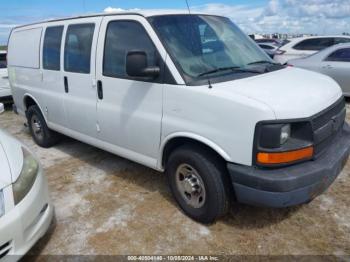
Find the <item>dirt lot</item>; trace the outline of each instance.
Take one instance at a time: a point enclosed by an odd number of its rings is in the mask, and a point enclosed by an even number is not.
[[[350,162],[330,189],[310,204],[298,207],[278,210],[257,208],[234,204],[229,215],[212,226],[204,226],[194,222],[181,213],[169,192],[164,175],[139,165],[74,140],[66,139],[56,147],[49,149],[42,149],[35,145],[23,124],[24,119],[8,111],[0,116],[0,128],[4,129],[15,136],[34,151],[44,166],[49,182],[52,197],[56,210],[56,219],[47,235],[32,249],[31,254],[85,254],[216,254],[261,254],[286,255],[315,254],[350,255]]]

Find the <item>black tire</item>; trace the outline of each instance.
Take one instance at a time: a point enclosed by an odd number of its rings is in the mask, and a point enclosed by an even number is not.
[[[175,150],[170,156],[166,166],[166,172],[171,190],[177,202],[186,215],[201,223],[208,224],[215,222],[220,217],[226,214],[230,205],[230,197],[231,187],[225,166],[222,160],[205,148],[198,146],[182,146]],[[196,207],[191,206],[188,202],[193,196],[184,191],[189,187],[182,186],[187,178],[182,180],[183,176],[180,171],[183,167],[188,168],[188,166],[193,167],[193,170],[189,173],[195,172],[196,176],[199,175],[202,183],[204,184],[205,196],[203,202],[201,203],[199,198],[195,199],[199,194],[194,198]],[[191,180],[192,175],[188,176]]]
[[[60,135],[57,133],[49,129],[39,107],[35,105],[31,106],[30,106],[26,113],[29,129],[33,139],[38,145],[44,148],[48,148],[56,144],[57,144],[60,139]],[[33,126],[37,124],[39,125],[37,126]]]

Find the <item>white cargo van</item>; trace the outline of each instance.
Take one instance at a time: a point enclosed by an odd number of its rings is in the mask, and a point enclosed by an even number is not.
[[[45,147],[53,146],[61,133],[155,169],[166,172],[175,199],[186,214],[199,222],[210,223],[227,211],[231,200],[258,206],[285,207],[308,202],[328,188],[340,172],[349,155],[350,141],[349,127],[345,122],[345,104],[340,87],[328,76],[276,64],[247,36],[226,17],[199,14],[145,12],[105,14],[57,20],[17,27],[12,32],[9,40],[8,57],[9,77],[17,112],[27,117],[32,136],[38,145]]]

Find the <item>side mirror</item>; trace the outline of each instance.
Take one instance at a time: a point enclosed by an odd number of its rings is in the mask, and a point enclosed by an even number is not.
[[[1,114],[5,111],[4,106],[4,104],[2,103],[0,103],[0,114]]]
[[[148,67],[147,59],[147,55],[146,52],[142,51],[129,51],[126,57],[126,72],[128,76],[135,77],[149,77],[156,78],[160,73],[160,68],[155,66],[153,67]]]

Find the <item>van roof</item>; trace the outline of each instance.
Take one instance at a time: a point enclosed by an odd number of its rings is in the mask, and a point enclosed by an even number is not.
[[[33,23],[22,25],[13,28],[15,29],[33,25],[53,22],[69,20],[85,18],[104,16],[126,15],[137,15],[145,17],[147,17],[165,15],[187,15],[191,14],[198,15],[208,15],[208,13],[192,12],[192,10],[190,14],[187,10],[179,10],[163,9],[165,10],[159,9],[130,9],[132,10],[121,11],[115,10],[117,11],[112,11],[101,13],[91,14],[61,18],[45,20]]]

